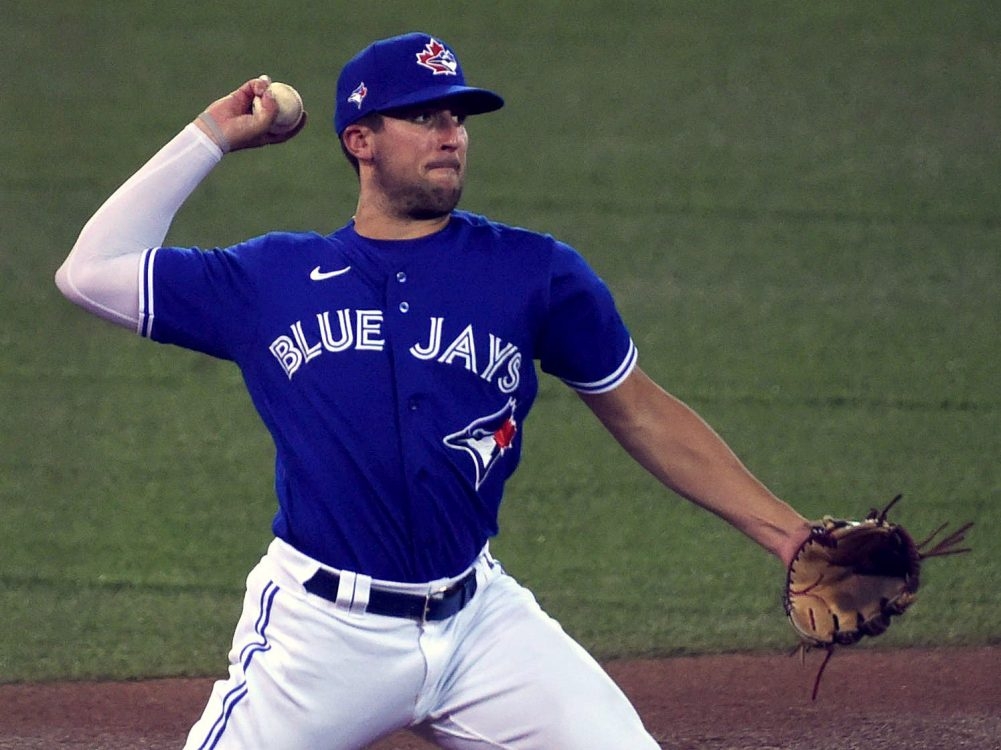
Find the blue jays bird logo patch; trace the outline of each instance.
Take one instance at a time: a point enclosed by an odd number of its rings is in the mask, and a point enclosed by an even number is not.
[[[361,82],[352,92],[348,99],[348,103],[354,103],[360,109],[366,96],[367,96],[368,90],[364,82]]]
[[[422,52],[416,54],[418,64],[433,71],[434,75],[457,75],[458,62],[452,52],[441,43],[431,37]]]
[[[445,437],[443,442],[450,448],[464,451],[473,459],[476,478],[474,487],[479,488],[492,468],[505,452],[513,446],[517,430],[517,424],[514,417],[517,401],[513,398],[508,400],[504,407],[494,414],[475,420],[462,430]]]

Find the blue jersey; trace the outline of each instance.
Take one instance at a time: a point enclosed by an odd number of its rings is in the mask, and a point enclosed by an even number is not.
[[[225,249],[159,248],[144,253],[140,307],[142,335],[235,362],[276,447],[275,488],[279,504],[272,531],[301,551],[327,565],[389,580],[417,582],[455,575],[467,567],[496,530],[504,483],[519,463],[525,421],[538,389],[535,364],[583,393],[613,389],[631,372],[637,351],[605,285],[574,249],[548,236],[503,225],[457,210],[443,231],[415,240],[377,241],[359,236],[351,223],[329,236],[312,233],[271,233]]]

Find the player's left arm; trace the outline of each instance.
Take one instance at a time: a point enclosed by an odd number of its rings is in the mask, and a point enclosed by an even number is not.
[[[787,564],[809,533],[810,523],[790,506],[772,493],[749,471],[716,432],[692,409],[664,390],[638,367],[614,390],[597,394],[579,393],[580,397],[631,456],[674,492],[721,517]]]

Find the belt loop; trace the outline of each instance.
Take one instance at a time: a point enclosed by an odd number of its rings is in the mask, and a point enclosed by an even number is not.
[[[431,603],[433,595],[433,591],[428,591],[424,598],[424,606],[421,615],[421,626],[427,625],[430,612]]]
[[[355,573],[347,571],[341,571],[335,604],[352,614],[359,615],[364,614],[368,605],[372,580],[370,576]]]

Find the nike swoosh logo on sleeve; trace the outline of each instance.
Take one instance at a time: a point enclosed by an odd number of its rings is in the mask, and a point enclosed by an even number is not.
[[[342,275],[351,270],[350,266],[331,271],[322,271],[320,266],[316,266],[310,273],[310,279],[314,281],[322,281]]]

